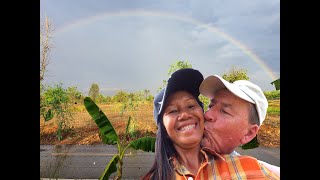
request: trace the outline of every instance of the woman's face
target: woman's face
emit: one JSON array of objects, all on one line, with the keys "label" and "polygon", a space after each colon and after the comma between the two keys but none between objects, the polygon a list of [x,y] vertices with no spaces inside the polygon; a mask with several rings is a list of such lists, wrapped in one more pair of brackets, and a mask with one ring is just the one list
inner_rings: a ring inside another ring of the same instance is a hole
[{"label": "woman's face", "polygon": [[177,91],[168,97],[165,107],[163,115],[163,122],[168,134],[170,139],[172,140],[176,147],[185,148],[189,148],[194,147],[199,145],[203,136],[204,126],[204,117],[203,110],[194,97],[189,93],[185,91]]}]

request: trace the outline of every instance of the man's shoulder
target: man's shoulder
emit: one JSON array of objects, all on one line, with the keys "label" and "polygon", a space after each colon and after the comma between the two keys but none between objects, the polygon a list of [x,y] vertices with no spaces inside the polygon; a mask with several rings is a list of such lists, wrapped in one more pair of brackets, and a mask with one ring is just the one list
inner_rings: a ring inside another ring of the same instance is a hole
[{"label": "man's shoulder", "polygon": [[224,161],[220,159],[216,159],[215,158],[214,163],[217,168],[217,169],[221,169],[221,173],[233,177],[242,177],[245,179],[259,179],[259,178],[263,179],[267,178],[268,179],[279,179],[279,175],[276,173],[274,173],[261,164],[257,159],[251,156],[243,155],[237,156],[233,156],[229,154],[224,154],[226,155],[221,155],[224,157],[225,161]]}]

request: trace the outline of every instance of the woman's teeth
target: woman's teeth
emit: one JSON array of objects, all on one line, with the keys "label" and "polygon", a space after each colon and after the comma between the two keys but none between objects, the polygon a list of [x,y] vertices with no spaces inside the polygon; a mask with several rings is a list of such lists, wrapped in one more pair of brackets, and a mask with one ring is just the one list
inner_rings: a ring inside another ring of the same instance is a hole
[{"label": "woman's teeth", "polygon": [[195,127],[195,124],[191,124],[193,125],[188,125],[181,128],[179,129],[182,131],[186,131],[191,129]]}]

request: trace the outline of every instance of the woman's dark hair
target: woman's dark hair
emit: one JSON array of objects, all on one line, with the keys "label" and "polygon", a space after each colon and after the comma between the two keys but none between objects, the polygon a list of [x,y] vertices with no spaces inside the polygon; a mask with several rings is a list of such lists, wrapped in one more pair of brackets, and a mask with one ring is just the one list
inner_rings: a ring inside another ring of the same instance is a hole
[{"label": "woman's dark hair", "polygon": [[161,180],[174,179],[174,168],[171,160],[168,159],[177,153],[174,147],[172,142],[168,136],[167,132],[165,128],[162,119],[158,124],[158,128],[156,136],[155,157],[154,162],[151,168],[147,174],[141,179],[145,180],[148,179],[157,180]]}]

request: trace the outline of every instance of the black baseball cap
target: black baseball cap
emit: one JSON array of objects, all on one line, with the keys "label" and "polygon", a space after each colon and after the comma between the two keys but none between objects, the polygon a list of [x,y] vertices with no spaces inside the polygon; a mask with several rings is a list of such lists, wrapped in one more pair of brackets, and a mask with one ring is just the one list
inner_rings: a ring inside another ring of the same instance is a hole
[{"label": "black baseball cap", "polygon": [[198,97],[200,93],[199,91],[199,87],[204,78],[202,74],[197,70],[190,68],[186,68],[175,71],[169,78],[166,87],[162,89],[161,90],[155,97],[154,100],[154,118],[157,124],[160,122],[161,117],[163,110],[163,106],[166,102],[166,99],[174,92],[183,90],[188,92],[192,94],[195,98],[201,107],[203,108],[203,104],[199,99]]}]

